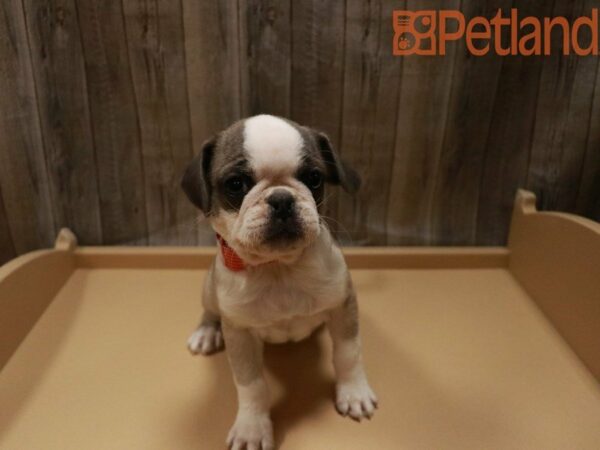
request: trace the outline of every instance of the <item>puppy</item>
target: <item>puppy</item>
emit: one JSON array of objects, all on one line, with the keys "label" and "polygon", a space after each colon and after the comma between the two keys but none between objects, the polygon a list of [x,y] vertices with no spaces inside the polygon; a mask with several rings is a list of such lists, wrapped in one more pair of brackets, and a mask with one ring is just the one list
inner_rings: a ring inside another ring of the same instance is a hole
[{"label": "puppy", "polygon": [[345,261],[319,214],[323,200],[325,183],[339,185],[353,194],[361,184],[357,174],[341,161],[325,135],[287,120],[269,115],[260,115],[237,122],[203,144],[202,150],[188,166],[183,177],[182,186],[190,201],[205,214],[217,234],[220,250],[207,274],[203,291],[204,313],[199,326],[187,341],[191,353],[209,354],[222,349],[225,344],[238,395],[238,412],[226,444],[233,449],[272,449],[274,445],[268,388],[263,375],[263,342],[300,341],[322,324],[326,325],[333,342],[333,360],[336,376],[336,407],[341,414],[357,420],[371,417],[377,405],[377,400],[368,382],[362,365],[356,297]]}]

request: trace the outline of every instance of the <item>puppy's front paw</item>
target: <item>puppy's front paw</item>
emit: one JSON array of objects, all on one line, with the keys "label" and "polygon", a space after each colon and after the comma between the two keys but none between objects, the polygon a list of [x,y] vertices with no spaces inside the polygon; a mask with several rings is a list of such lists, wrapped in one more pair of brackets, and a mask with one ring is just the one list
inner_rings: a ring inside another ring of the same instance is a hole
[{"label": "puppy's front paw", "polygon": [[201,325],[198,329],[194,331],[188,339],[187,344],[188,348],[192,354],[196,354],[200,353],[204,355],[208,355],[224,349],[224,343],[221,328],[219,323],[207,323]]},{"label": "puppy's front paw", "polygon": [[272,423],[268,415],[264,414],[255,415],[250,413],[238,414],[235,422],[228,435],[227,442],[228,448],[232,450],[273,450],[274,448]]},{"label": "puppy's front paw", "polygon": [[349,416],[353,419],[359,421],[363,418],[371,418],[375,410],[378,406],[377,398],[364,377],[359,378],[337,383],[336,389],[336,408],[341,415],[345,416]]}]

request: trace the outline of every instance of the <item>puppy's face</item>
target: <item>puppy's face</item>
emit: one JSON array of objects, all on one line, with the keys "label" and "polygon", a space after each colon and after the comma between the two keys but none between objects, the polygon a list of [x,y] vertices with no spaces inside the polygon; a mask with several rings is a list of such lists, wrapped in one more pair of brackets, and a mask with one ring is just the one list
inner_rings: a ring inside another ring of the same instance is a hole
[{"label": "puppy's face", "polygon": [[293,258],[317,238],[320,232],[319,208],[323,200],[325,182],[340,184],[350,192],[355,192],[361,183],[355,172],[340,161],[325,135],[274,116],[260,115],[237,122],[204,144],[201,153],[189,164],[182,181],[182,186],[188,197],[211,221],[214,228],[242,258],[252,264]]}]

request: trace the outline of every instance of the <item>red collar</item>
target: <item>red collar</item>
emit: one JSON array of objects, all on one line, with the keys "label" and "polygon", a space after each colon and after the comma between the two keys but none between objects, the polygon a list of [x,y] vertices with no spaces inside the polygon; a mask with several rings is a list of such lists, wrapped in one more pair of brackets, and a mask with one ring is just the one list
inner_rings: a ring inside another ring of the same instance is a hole
[{"label": "red collar", "polygon": [[245,270],[246,266],[243,260],[239,256],[228,244],[225,240],[220,234],[216,233],[216,237],[220,247],[224,262],[225,266],[230,270],[234,272],[237,272]]}]

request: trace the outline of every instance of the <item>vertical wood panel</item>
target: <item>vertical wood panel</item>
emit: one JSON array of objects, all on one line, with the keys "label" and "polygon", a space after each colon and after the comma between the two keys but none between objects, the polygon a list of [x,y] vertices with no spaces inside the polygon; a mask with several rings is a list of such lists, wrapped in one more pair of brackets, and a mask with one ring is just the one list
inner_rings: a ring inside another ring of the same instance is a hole
[{"label": "vertical wood panel", "polygon": [[[485,148],[478,205],[477,228],[476,243],[480,245],[496,245],[505,243],[516,191],[526,183],[529,155],[535,124],[538,89],[544,57],[534,56],[513,56],[502,58],[502,64],[492,116],[492,124]],[[543,0],[530,0],[519,2],[519,14],[526,16],[550,16],[552,9],[552,4]]]},{"label": "vertical wood panel", "polygon": [[191,245],[197,242],[193,208],[182,193],[180,187],[180,179],[185,166],[193,158],[186,83],[182,4],[178,1],[162,0],[123,0],[130,62],[140,124],[146,200],[146,217],[150,244],[168,244]]},{"label": "vertical wood panel", "polygon": [[243,115],[246,116],[264,113],[288,117],[290,113],[291,53],[291,26],[290,18],[291,0],[240,0],[239,8],[242,15],[240,22],[240,64],[242,72],[241,85],[243,102]]},{"label": "vertical wood panel", "polygon": [[[555,32],[552,36],[552,46],[556,53],[550,56],[545,57],[540,80],[535,126],[526,186],[537,194],[540,209],[563,210],[571,211],[575,210],[579,185],[575,180],[579,178],[585,157],[586,145],[590,122],[581,118],[589,116],[592,106],[597,59],[593,57],[565,56],[558,54],[558,49],[562,49],[562,33]],[[565,16],[570,23],[585,13],[589,14],[590,2],[575,1],[571,2],[556,2],[552,16]]]},{"label": "vertical wood panel", "polygon": [[[434,185],[430,212],[431,230],[431,245],[475,245],[478,204],[481,175],[487,137],[492,123],[492,110],[497,91],[497,87],[502,59],[492,54],[481,57],[475,57],[468,52],[464,41],[450,45],[458,46],[450,91],[450,96],[438,171],[434,176]],[[494,17],[499,7],[508,12],[513,1],[507,0],[502,1],[494,0],[485,2],[471,0],[463,1],[460,8],[467,19],[475,16]]]},{"label": "vertical wood panel", "polygon": [[[238,4],[236,0],[210,0],[201,2],[194,0],[183,0],[187,76],[190,114],[194,153],[200,152],[202,142],[241,117],[241,105],[243,101],[240,91],[240,72]],[[214,234],[205,222],[199,228],[199,243],[207,244],[214,241]]]},{"label": "vertical wood panel", "polygon": [[[451,81],[455,63],[456,45],[449,45],[446,56],[430,57],[409,56],[404,59],[401,82],[398,122],[396,132],[396,152],[393,167],[393,176],[391,190],[395,194],[389,197],[387,222],[388,244],[431,244],[434,240],[434,230],[432,226],[431,210],[435,188],[435,178],[439,176],[441,153],[449,106]],[[435,3],[430,1],[407,1],[407,10],[416,10],[436,9]],[[447,9],[459,9],[459,0],[446,3]]]},{"label": "vertical wood panel", "polygon": [[328,134],[334,146],[339,146],[340,136],[340,123],[342,115],[342,107],[344,68],[344,45],[345,13],[344,2],[324,2],[315,0],[292,3],[292,100],[291,111],[292,119],[309,126],[317,126]]},{"label": "vertical wood panel", "polygon": [[[292,2],[292,68],[291,119],[301,124],[315,127],[328,134],[333,146],[343,153],[340,147],[341,133],[340,128],[343,106],[344,64],[345,2],[325,2],[318,0],[308,0],[300,2]],[[337,222],[337,207],[339,191],[331,188],[326,194],[325,215],[333,219],[328,222],[332,229],[340,231],[339,235],[342,239],[346,236],[344,228]],[[354,200],[341,194],[342,202],[346,204]]]},{"label": "vertical wood panel", "polygon": [[91,114],[96,152],[99,192],[104,243],[147,243],[147,231],[144,188],[145,184],[141,158],[140,133],[129,63],[121,3],[96,0],[77,0],[78,15],[81,28]]},{"label": "vertical wood panel", "polygon": [[37,89],[42,132],[46,151],[46,160],[50,182],[50,189],[57,228],[69,226],[83,244],[102,244],[102,235],[95,158],[89,113],[84,63],[75,3],[71,0],[49,0],[45,1],[25,0],[24,4],[28,28],[29,43],[32,55],[33,71]]},{"label": "vertical wood panel", "polygon": [[48,245],[52,242],[55,232],[55,227],[49,190],[43,141],[41,135],[35,88],[32,73],[30,52],[28,46],[26,27],[21,0],[11,0],[0,3],[0,92],[2,96],[0,103],[0,188],[15,249],[19,254]]},{"label": "vertical wood panel", "polygon": [[586,141],[586,152],[579,180],[573,180],[579,183],[576,205],[576,212],[600,222],[600,57],[597,62],[596,75],[593,92],[593,101],[591,114],[588,120],[589,125],[588,134]]},{"label": "vertical wood panel", "polygon": [[15,257],[17,255],[15,247],[12,238],[9,227],[8,218],[7,212],[5,208],[1,190],[0,188],[0,265]]},{"label": "vertical wood panel", "polygon": [[[363,186],[354,201],[345,201],[339,208],[338,218],[341,226],[349,232],[354,244],[382,245],[386,243],[386,218],[392,174],[391,168],[394,155],[395,131],[398,109],[398,96],[402,59],[393,56],[391,50],[393,31],[391,24],[393,5],[386,1],[367,2],[352,0],[347,2],[345,36],[343,110],[341,125],[341,148],[346,161],[360,172]],[[341,238],[345,237],[342,231]]]}]

